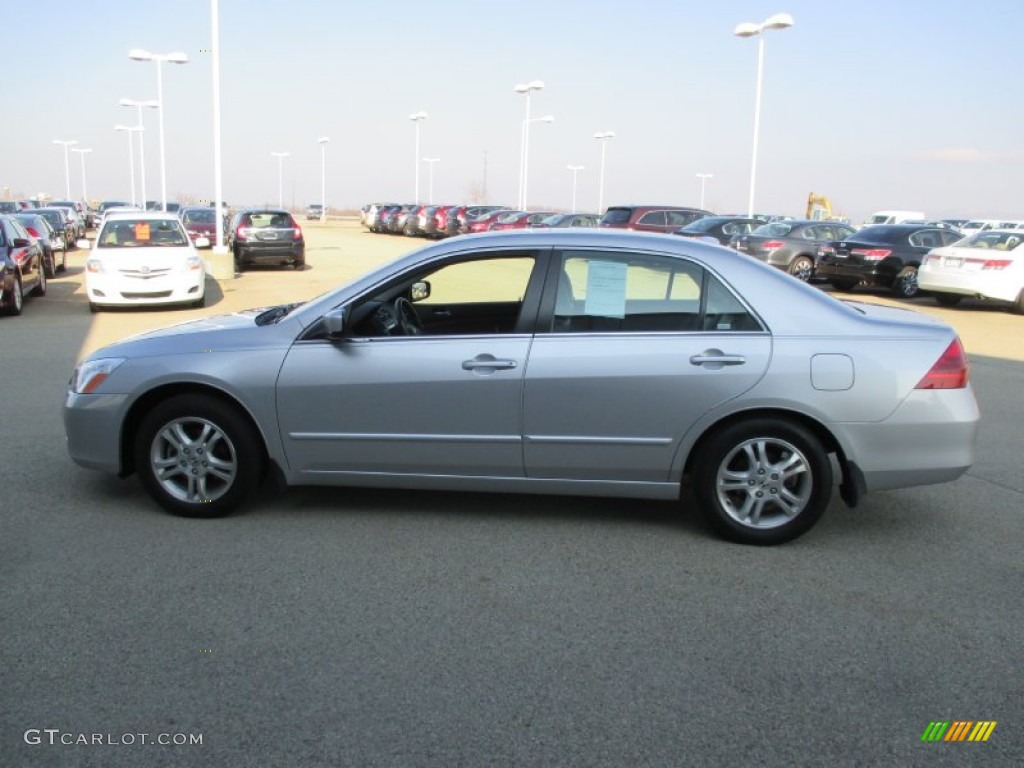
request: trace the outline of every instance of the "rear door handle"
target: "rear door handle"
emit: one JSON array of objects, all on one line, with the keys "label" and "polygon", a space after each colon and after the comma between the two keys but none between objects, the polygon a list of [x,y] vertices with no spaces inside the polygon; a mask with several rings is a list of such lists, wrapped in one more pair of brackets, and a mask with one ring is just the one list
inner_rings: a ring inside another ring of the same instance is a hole
[{"label": "rear door handle", "polygon": [[705,366],[709,368],[716,369],[726,366],[739,365],[745,364],[746,358],[741,355],[730,355],[722,353],[716,350],[709,350],[702,354],[694,355],[690,357],[690,364],[697,366]]}]

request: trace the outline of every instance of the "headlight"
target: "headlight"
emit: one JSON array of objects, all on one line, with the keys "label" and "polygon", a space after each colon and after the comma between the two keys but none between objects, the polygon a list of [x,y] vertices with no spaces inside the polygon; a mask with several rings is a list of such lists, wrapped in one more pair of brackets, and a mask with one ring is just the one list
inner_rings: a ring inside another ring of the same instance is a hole
[{"label": "headlight", "polygon": [[192,271],[202,269],[202,260],[196,255],[191,255],[186,259],[185,270],[188,271]]},{"label": "headlight", "polygon": [[121,358],[104,358],[84,362],[75,368],[71,378],[70,385],[71,390],[77,394],[88,394],[94,392],[125,360]]},{"label": "headlight", "polygon": [[102,263],[99,259],[91,258],[86,261],[86,270],[91,273],[101,273],[105,271]]}]

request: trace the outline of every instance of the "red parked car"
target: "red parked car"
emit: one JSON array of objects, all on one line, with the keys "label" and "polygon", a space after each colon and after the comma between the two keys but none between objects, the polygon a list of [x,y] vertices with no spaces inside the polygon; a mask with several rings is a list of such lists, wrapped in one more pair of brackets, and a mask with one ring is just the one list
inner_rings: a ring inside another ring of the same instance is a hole
[{"label": "red parked car", "polygon": [[512,211],[499,216],[489,225],[488,230],[490,231],[516,229],[524,229],[538,224],[544,219],[555,213],[551,211],[532,212],[524,211]]},{"label": "red parked car", "polygon": [[467,218],[465,232],[470,233],[477,233],[487,231],[492,223],[501,216],[513,212],[506,209],[502,209],[490,212],[474,218]]},{"label": "red parked car", "polygon": [[216,211],[208,206],[183,207],[178,213],[184,227],[193,243],[199,238],[206,237],[212,244],[216,242],[216,228],[217,218]]}]

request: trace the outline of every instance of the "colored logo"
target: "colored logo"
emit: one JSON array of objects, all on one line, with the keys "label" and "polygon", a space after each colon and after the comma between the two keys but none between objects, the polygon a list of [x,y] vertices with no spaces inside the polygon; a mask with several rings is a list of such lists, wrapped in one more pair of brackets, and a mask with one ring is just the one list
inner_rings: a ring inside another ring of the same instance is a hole
[{"label": "colored logo", "polygon": [[965,741],[976,742],[984,742],[988,740],[997,725],[997,721],[930,721],[921,737],[921,742],[961,742]]}]

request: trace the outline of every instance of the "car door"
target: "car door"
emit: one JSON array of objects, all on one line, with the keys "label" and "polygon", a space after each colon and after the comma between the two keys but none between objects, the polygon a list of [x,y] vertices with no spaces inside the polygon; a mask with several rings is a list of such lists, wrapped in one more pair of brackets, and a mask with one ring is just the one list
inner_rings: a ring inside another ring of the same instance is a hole
[{"label": "car door", "polygon": [[[543,274],[544,254],[519,251],[503,253],[475,253],[417,268],[353,301],[347,308],[352,326],[345,339],[332,341],[317,332],[295,343],[284,361],[276,388],[281,433],[290,467],[306,474],[368,473],[404,475],[523,477],[521,424],[523,380]],[[421,293],[428,284],[430,295],[414,305],[424,331],[418,335],[387,334],[385,318],[398,300],[413,296],[412,285]]]},{"label": "car door", "polygon": [[524,451],[527,477],[664,483],[670,479],[672,461],[684,433],[707,411],[747,391],[765,374],[771,354],[771,336],[752,312],[717,277],[696,263],[666,255],[592,249],[554,253],[539,322],[546,332],[538,332],[530,353],[524,400]]}]

